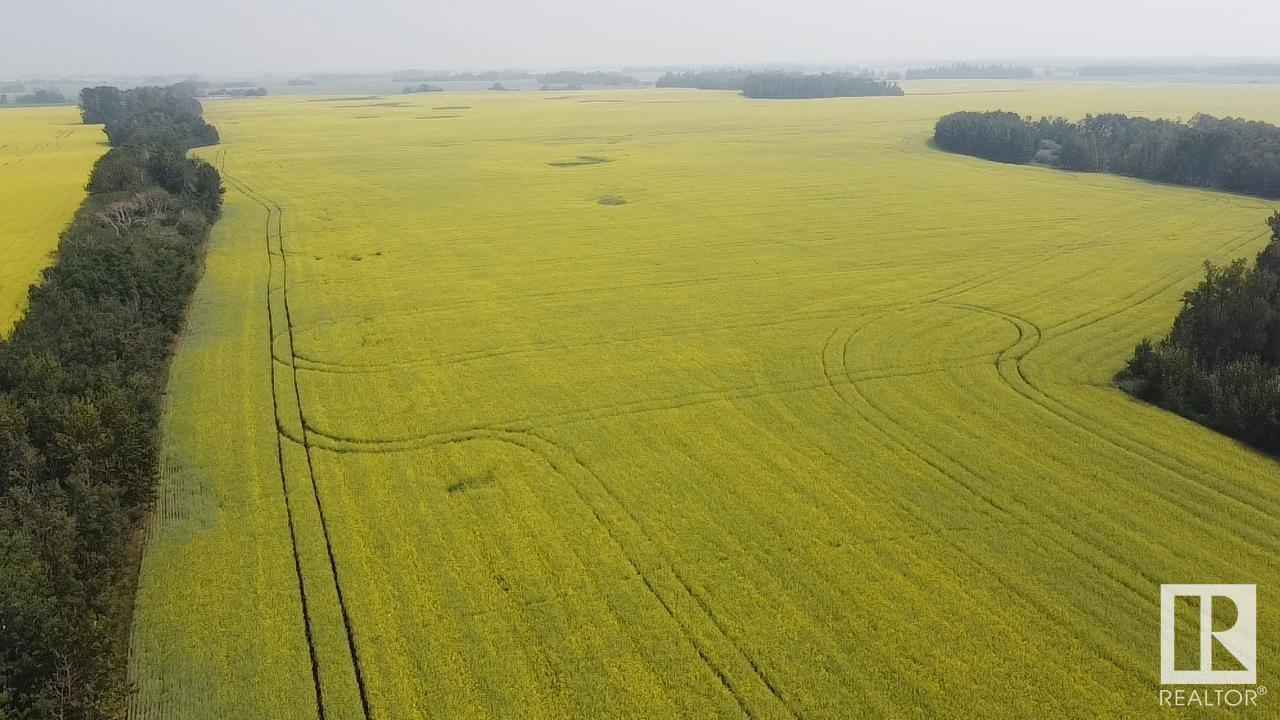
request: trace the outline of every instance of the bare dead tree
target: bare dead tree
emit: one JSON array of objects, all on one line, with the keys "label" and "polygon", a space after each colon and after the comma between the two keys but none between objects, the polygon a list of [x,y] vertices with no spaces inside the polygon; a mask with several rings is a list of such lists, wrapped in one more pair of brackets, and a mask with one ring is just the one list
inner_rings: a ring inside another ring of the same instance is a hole
[{"label": "bare dead tree", "polygon": [[118,237],[138,225],[159,221],[169,213],[171,207],[169,194],[161,190],[151,190],[110,204],[97,214],[98,219],[113,228]]}]

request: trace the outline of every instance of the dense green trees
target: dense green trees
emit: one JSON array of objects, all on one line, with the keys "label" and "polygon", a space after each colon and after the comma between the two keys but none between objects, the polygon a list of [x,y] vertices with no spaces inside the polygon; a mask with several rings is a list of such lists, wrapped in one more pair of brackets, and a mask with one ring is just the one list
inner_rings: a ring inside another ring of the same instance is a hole
[{"label": "dense green trees", "polygon": [[1270,452],[1280,452],[1280,212],[1268,219],[1273,238],[1250,269],[1242,259],[1221,267],[1206,263],[1205,281],[1184,296],[1184,305],[1169,335],[1157,344],[1143,340],[1121,377],[1121,385],[1136,395]]},{"label": "dense green trees", "polygon": [[678,73],[668,72],[661,76],[655,83],[656,87],[732,90],[741,91],[744,87],[749,71],[740,69],[723,69],[719,70],[690,71]]},{"label": "dense green trees", "polygon": [[439,92],[443,91],[443,88],[425,83],[414,86],[407,86],[402,89],[402,94],[426,93],[433,92]]},{"label": "dense green trees", "polygon": [[870,76],[847,73],[831,73],[811,74],[772,72],[748,74],[743,83],[743,95],[753,98],[766,98],[787,99],[903,95],[903,91],[896,83],[878,80]]},{"label": "dense green trees", "polygon": [[1012,112],[994,111],[990,112],[959,112],[950,114],[940,119],[935,126],[934,142],[942,149],[1008,163],[1028,163],[1038,150],[1040,140],[1037,128]]},{"label": "dense green trees", "polygon": [[148,88],[121,93],[112,88],[90,89],[83,116],[103,120],[114,147],[97,162],[88,185],[89,195],[62,236],[54,261],[29,293],[29,309],[0,348],[0,718],[105,718],[122,716],[128,611],[131,600],[130,537],[150,502],[155,479],[160,398],[172,345],[198,277],[204,241],[221,205],[221,180],[213,166],[187,158],[184,151],[210,134],[199,118],[199,104],[171,89]]},{"label": "dense green trees", "polygon": [[1023,66],[1007,65],[974,65],[963,63],[956,63],[948,66],[942,65],[925,68],[913,68],[907,70],[905,76],[907,80],[926,79],[1031,79],[1034,74],[1032,68]]},{"label": "dense green trees", "polygon": [[249,87],[243,88],[225,87],[207,91],[207,96],[212,97],[264,97],[268,95],[268,91],[263,87]]},{"label": "dense green trees", "polygon": [[67,102],[65,97],[62,93],[52,89],[38,89],[28,94],[20,95],[14,99],[15,104],[24,105],[46,105],[63,104]]},{"label": "dense green trees", "polygon": [[962,112],[941,117],[935,128],[935,143],[942,149],[1006,162],[1023,163],[1033,159],[1067,169],[1088,172],[1107,172],[1170,183],[1218,189],[1280,199],[1280,127],[1261,122],[1197,115],[1188,122],[1149,119],[1115,114],[1094,115],[1073,123],[1060,118],[1023,119],[1012,113],[998,112]]},{"label": "dense green trees", "polygon": [[1186,123],[1109,114],[1088,117],[1075,125],[1074,130],[1062,144],[1061,164],[1068,169],[1114,173],[1172,183],[1214,188],[1274,198],[1280,196],[1280,128],[1266,123],[1198,115]]},{"label": "dense green trees", "polygon": [[122,118],[125,112],[124,95],[118,88],[109,86],[99,86],[80,90],[79,103],[82,120],[86,124],[105,124],[109,122],[115,122]]},{"label": "dense green trees", "polygon": [[[1121,377],[1121,386],[1138,396],[1271,452],[1280,451],[1280,212],[1269,218],[1272,238],[1251,269],[1242,259],[1221,267],[1206,263],[1205,281],[1184,296],[1184,306],[1168,336],[1157,344],[1143,340]],[[959,112],[940,118],[935,129],[935,144],[946,150],[1013,163],[1030,162],[1033,158],[1073,170],[1116,173],[1160,181],[1280,198],[1280,128],[1265,123],[1198,115],[1186,123],[1112,114],[1091,116],[1074,123],[1059,118],[1023,119],[1012,112]]]},{"label": "dense green trees", "polygon": [[217,130],[203,120],[202,107],[189,86],[181,84],[168,87],[141,87],[123,91],[113,87],[84,88],[80,94],[81,115],[86,124],[104,123],[109,142],[114,146],[162,147],[169,146],[185,149],[218,143]]}]

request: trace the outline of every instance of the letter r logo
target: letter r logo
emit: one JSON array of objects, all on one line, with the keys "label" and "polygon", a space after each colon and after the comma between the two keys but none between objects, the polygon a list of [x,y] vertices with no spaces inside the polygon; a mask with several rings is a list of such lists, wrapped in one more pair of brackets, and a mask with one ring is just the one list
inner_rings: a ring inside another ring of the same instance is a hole
[{"label": "letter r logo", "polygon": [[[1234,584],[1165,584],[1161,586],[1160,603],[1161,621],[1160,654],[1161,684],[1256,684],[1257,659],[1256,654],[1256,585]],[[1195,597],[1199,599],[1198,669],[1179,670],[1176,666],[1176,602],[1178,597]],[[1216,631],[1213,624],[1214,606],[1234,604],[1236,615],[1234,625]],[[1234,657],[1240,669],[1214,670],[1213,659],[1215,642]]]}]

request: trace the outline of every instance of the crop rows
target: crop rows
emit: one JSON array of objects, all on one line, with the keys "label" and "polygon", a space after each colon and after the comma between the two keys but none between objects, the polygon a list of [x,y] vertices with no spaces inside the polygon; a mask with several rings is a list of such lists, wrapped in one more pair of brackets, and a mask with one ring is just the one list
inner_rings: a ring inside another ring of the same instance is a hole
[{"label": "crop rows", "polygon": [[[1273,461],[1128,398],[1109,384],[1137,339],[1163,331],[1204,260],[1247,255],[1262,244],[1260,201],[1125,180],[987,163],[935,152],[926,143],[932,119],[955,108],[997,104],[979,82],[972,93],[818,103],[749,103],[724,93],[613,92],[606,103],[561,103],[522,93],[469,95],[449,123],[422,123],[424,98],[354,108],[324,97],[218,105],[230,194],[171,385],[162,507],[148,545],[133,637],[134,717],[749,717],[756,718],[1133,716],[1155,708],[1158,585],[1163,582],[1273,582],[1280,497]],[[1099,110],[1280,115],[1280,98],[1267,88],[1120,88],[1039,83],[1019,94],[1025,111],[1076,115]],[[1264,658],[1280,649],[1274,636],[1260,637]],[[1264,605],[1262,627],[1279,618]]]},{"label": "crop rows", "polygon": [[28,286],[36,282],[63,230],[84,197],[84,184],[93,163],[103,152],[100,129],[89,126],[66,127],[79,119],[73,108],[24,108],[0,110],[0,213],[0,326],[0,338],[6,335],[25,307]]}]

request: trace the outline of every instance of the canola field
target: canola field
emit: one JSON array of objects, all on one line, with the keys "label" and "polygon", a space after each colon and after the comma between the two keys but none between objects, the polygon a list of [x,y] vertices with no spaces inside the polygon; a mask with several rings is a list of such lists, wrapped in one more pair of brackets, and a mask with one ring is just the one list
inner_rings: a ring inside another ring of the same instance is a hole
[{"label": "canola field", "polygon": [[48,263],[59,236],[84,198],[84,187],[93,163],[106,150],[101,127],[81,125],[77,109],[70,107],[0,109],[0,337],[5,337],[25,309],[28,287],[39,279],[40,272]]},{"label": "canola field", "polygon": [[929,147],[933,122],[948,111],[1004,108],[1039,115],[1114,111],[1183,118],[1200,111],[1280,122],[1280,87],[1104,84],[909,83],[907,97],[759,102],[716,91],[455,93],[399,98],[296,97],[207,104],[225,143],[199,152],[222,168],[229,192],[173,370],[164,428],[164,475],[145,553],[131,644],[131,718],[610,718],[1181,717],[1158,704],[1159,583],[1255,582],[1259,586],[1261,686],[1277,680],[1280,566],[1280,464],[1186,420],[1132,400],[1111,383],[1139,338],[1163,334],[1205,261],[1250,256],[1263,246],[1271,203],[1251,198],[946,155]]}]

